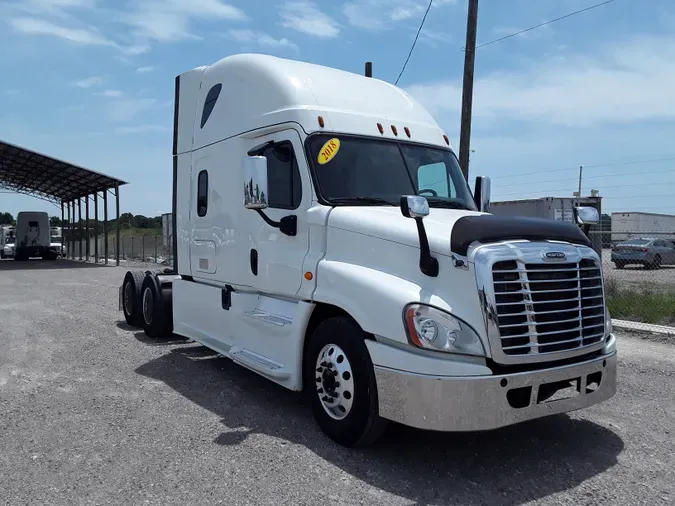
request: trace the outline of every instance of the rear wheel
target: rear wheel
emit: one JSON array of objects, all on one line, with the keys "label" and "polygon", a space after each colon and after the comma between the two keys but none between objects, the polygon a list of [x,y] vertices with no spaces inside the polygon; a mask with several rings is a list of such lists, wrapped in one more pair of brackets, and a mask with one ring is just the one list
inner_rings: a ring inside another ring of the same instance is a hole
[{"label": "rear wheel", "polygon": [[144,272],[140,271],[128,271],[125,276],[122,287],[122,306],[125,319],[128,325],[135,327],[143,327],[143,322],[141,304],[141,287],[143,282]]},{"label": "rear wheel", "polygon": [[153,338],[168,337],[172,335],[173,329],[171,310],[170,288],[163,289],[155,273],[150,273],[145,276],[142,286],[142,309],[143,327],[146,335]]},{"label": "rear wheel", "polygon": [[351,318],[341,316],[328,319],[319,324],[310,339],[304,357],[304,388],[312,407],[314,416],[321,430],[337,443],[349,447],[366,446],[375,442],[387,426],[387,421],[379,416],[377,391],[373,365],[365,343],[367,335]]},{"label": "rear wheel", "polygon": [[656,256],[651,266],[652,269],[659,269],[661,266],[662,259],[661,259],[660,255],[656,255]]}]

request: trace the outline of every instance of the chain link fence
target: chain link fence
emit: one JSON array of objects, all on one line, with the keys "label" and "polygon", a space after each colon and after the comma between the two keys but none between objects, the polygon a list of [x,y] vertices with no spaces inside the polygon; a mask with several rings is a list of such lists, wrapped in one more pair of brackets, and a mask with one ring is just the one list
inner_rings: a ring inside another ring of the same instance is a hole
[{"label": "chain link fence", "polygon": [[642,328],[649,329],[649,325],[675,326],[675,230],[655,232],[629,232],[595,231],[589,233],[595,249],[602,252],[602,259],[608,308],[613,319],[623,320],[645,324]]},{"label": "chain link fence", "polygon": [[[651,232],[614,232],[599,229],[589,232],[594,249],[601,255],[605,280],[607,302],[612,318],[651,325],[675,326],[675,231]],[[120,238],[120,259],[126,262],[173,266],[171,237],[159,236],[132,236]],[[114,261],[116,250],[115,235],[111,234],[108,241],[108,257]],[[99,262],[104,258],[103,237],[99,241]],[[94,256],[94,238],[90,243],[90,259]],[[74,243],[75,257],[79,257],[78,243]]]},{"label": "chain link fence", "polygon": [[[119,255],[121,261],[143,264],[157,264],[167,266],[173,266],[172,245],[172,238],[159,235],[151,236],[120,236]],[[98,256],[100,264],[105,261],[105,239],[102,235],[98,237],[89,239],[89,248],[87,252],[87,239],[82,240],[82,249],[80,253],[80,242],[76,240],[66,245],[69,257],[77,259],[81,258],[92,261],[95,257],[96,248],[98,245]],[[108,237],[108,262],[115,262],[117,251],[116,233],[111,232]]]}]

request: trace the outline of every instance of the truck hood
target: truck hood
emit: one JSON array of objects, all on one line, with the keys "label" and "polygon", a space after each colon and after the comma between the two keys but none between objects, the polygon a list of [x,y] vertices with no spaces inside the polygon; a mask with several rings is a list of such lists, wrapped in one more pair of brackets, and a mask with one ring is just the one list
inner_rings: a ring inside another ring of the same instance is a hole
[{"label": "truck hood", "polygon": [[[335,228],[410,246],[419,249],[419,239],[415,220],[403,216],[399,207],[369,207],[365,206],[351,207],[335,207],[331,212],[328,221],[328,228]],[[443,255],[450,255],[450,242],[452,229],[457,220],[466,216],[479,216],[486,213],[463,210],[431,208],[429,216],[424,218],[424,224],[432,252]]]}]

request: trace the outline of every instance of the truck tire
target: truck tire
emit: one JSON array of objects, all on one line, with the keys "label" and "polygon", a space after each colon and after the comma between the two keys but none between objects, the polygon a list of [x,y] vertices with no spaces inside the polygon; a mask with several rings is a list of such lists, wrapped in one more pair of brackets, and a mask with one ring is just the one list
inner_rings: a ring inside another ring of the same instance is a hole
[{"label": "truck tire", "polygon": [[340,316],[322,321],[313,333],[307,345],[303,361],[304,391],[311,405],[316,422],[325,434],[339,444],[348,447],[363,447],[374,443],[386,428],[388,422],[379,416],[379,410],[376,383],[373,366],[365,341],[367,335],[350,317]]},{"label": "truck tire", "polygon": [[170,288],[163,290],[156,273],[146,273],[141,289],[142,295],[141,303],[142,309],[143,328],[146,335],[151,338],[170,337],[173,332],[173,324],[171,312]]},{"label": "truck tire", "polygon": [[127,324],[133,327],[142,327],[143,323],[141,301],[141,288],[145,272],[138,270],[133,271],[128,271],[125,275],[122,287],[122,303],[123,311]]}]

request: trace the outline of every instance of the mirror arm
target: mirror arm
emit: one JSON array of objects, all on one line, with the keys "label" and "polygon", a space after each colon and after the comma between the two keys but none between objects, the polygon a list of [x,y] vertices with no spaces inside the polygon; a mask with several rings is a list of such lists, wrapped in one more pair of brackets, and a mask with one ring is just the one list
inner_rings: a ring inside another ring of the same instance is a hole
[{"label": "mirror arm", "polygon": [[431,255],[428,239],[423,222],[423,218],[419,217],[415,219],[419,236],[420,250],[420,260],[419,264],[421,272],[426,275],[432,277],[437,277],[439,273],[439,264],[437,259]]},{"label": "mirror arm", "polygon": [[297,215],[291,215],[283,217],[280,221],[276,222],[269,218],[263,211],[259,209],[254,209],[268,225],[272,227],[277,228],[284,234],[290,236],[296,236],[297,232]]}]

